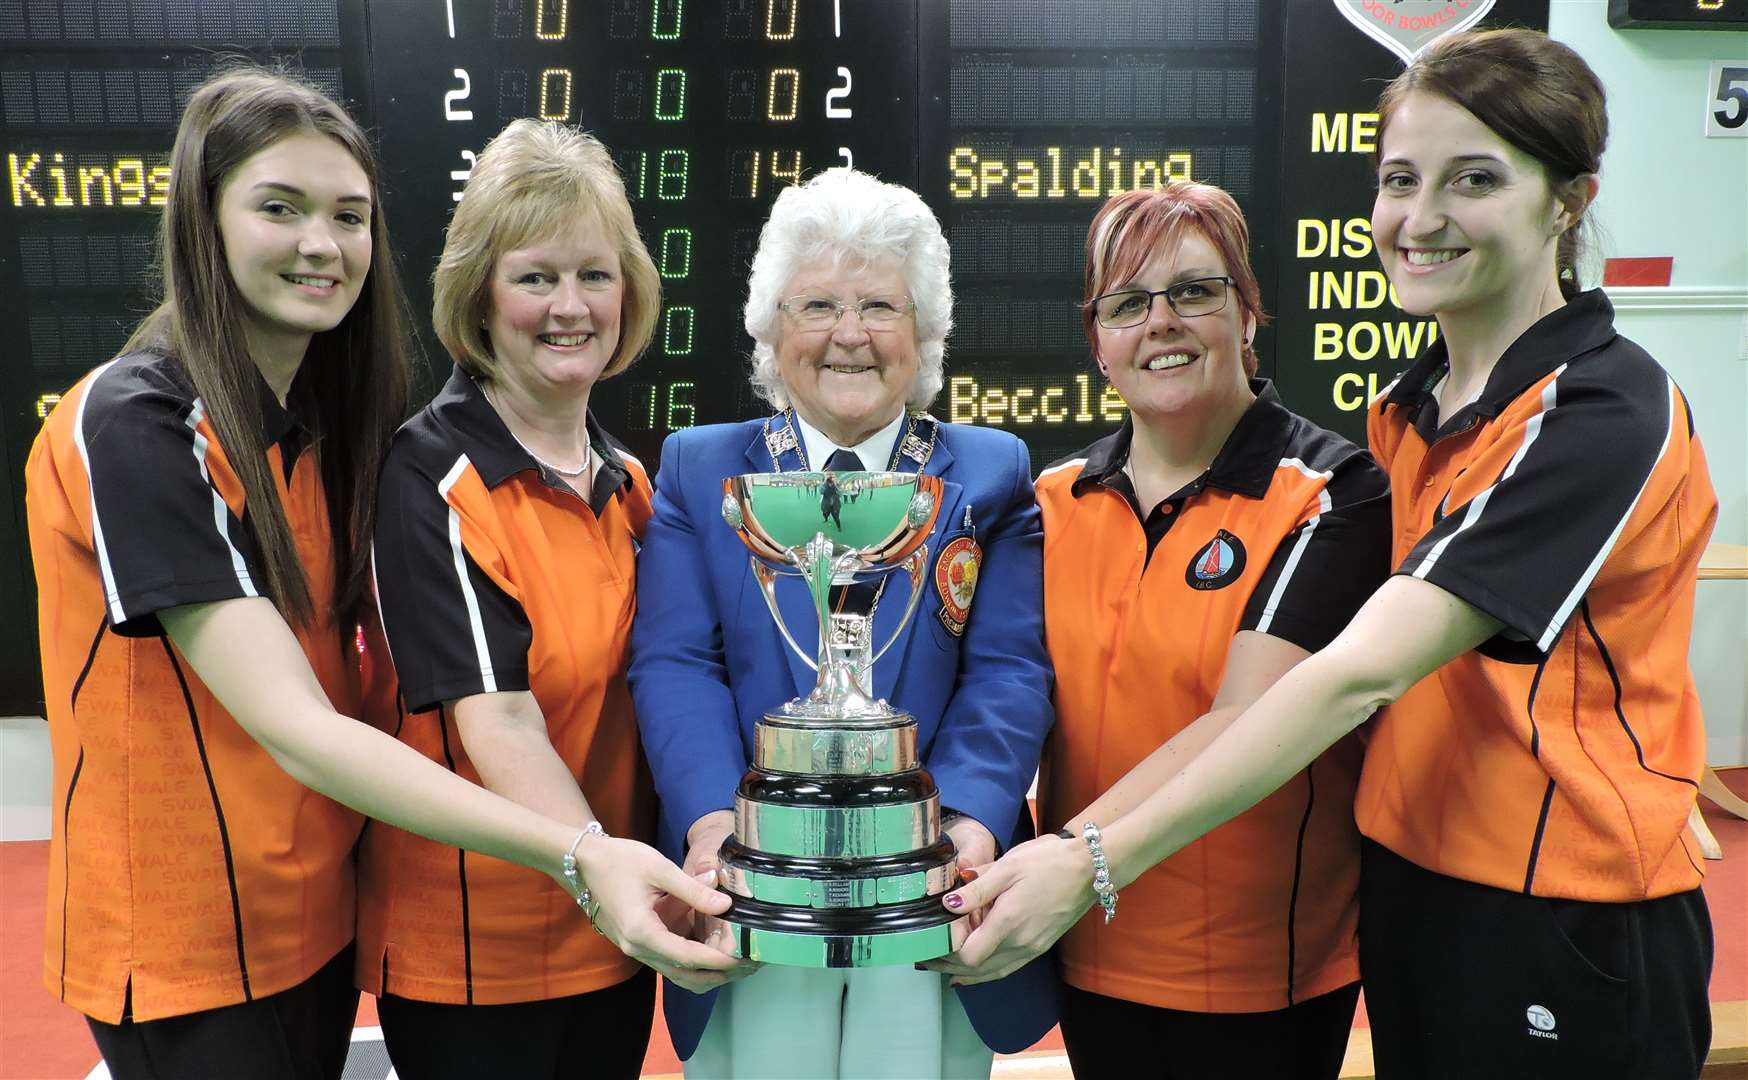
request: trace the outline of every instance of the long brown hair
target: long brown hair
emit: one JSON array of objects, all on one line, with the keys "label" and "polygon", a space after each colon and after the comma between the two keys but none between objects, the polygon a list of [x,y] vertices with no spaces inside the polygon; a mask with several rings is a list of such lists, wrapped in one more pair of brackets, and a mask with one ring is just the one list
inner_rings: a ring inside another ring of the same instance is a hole
[{"label": "long brown hair", "polygon": [[187,372],[245,493],[247,526],[262,561],[259,584],[288,622],[314,628],[315,608],[266,454],[258,374],[244,336],[244,304],[229,271],[217,223],[219,194],[227,177],[252,156],[287,135],[316,134],[337,140],[370,178],[372,257],[370,269],[358,299],[336,328],[314,334],[298,374],[312,404],[304,422],[312,432],[323,484],[335,563],[333,610],[336,627],[343,635],[368,590],[368,544],[374,525],[376,483],[389,440],[407,412],[410,384],[406,302],[393,262],[374,152],[360,127],[322,92],[284,73],[240,66],[217,74],[194,91],[183,114],[172,153],[170,184],[160,227],[162,303],[138,325],[123,351],[149,349],[167,354]]},{"label": "long brown hair", "polygon": [[[1433,44],[1387,86],[1380,97],[1375,145],[1381,148],[1394,112],[1408,96],[1418,91],[1438,95],[1468,111],[1496,135],[1541,164],[1556,195],[1578,177],[1599,172],[1608,134],[1605,90],[1594,72],[1574,50],[1536,30],[1503,29],[1450,35]],[[1580,291],[1579,268],[1587,252],[1588,215],[1569,226],[1556,243],[1556,270],[1562,294],[1569,300]]]}]

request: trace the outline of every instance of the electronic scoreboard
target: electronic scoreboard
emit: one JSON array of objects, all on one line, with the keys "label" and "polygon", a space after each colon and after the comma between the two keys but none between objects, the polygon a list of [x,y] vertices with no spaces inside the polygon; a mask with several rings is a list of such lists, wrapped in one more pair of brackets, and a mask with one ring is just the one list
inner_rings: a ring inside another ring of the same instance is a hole
[{"label": "electronic scoreboard", "polygon": [[[656,340],[638,365],[594,391],[599,419],[652,465],[670,430],[758,414],[746,377],[750,341],[740,327],[747,268],[775,193],[832,165],[849,164],[918,190],[940,217],[952,246],[955,322],[937,416],[1005,428],[1025,437],[1038,468],[1113,429],[1126,409],[1089,360],[1077,310],[1087,223],[1109,194],[1190,177],[1233,192],[1251,221],[1254,263],[1275,325],[1257,339],[1259,357],[1292,408],[1359,439],[1365,403],[1433,339],[1433,324],[1396,311],[1369,244],[1375,94],[1403,63],[1339,10],[1470,9],[1484,0],[668,0],[0,0],[0,141],[8,175],[0,228],[0,550],[0,644],[0,713],[37,711],[37,679],[20,475],[36,429],[67,385],[114,353],[151,302],[153,236],[176,122],[187,93],[228,55],[286,64],[343,100],[377,137],[385,173],[384,205],[416,311],[425,316],[444,226],[480,149],[510,119],[537,115],[593,131],[615,155],[664,289]],[[1498,0],[1487,24],[1546,27],[1547,0]],[[432,389],[448,369],[425,318],[420,328]]]},{"label": "electronic scoreboard", "polygon": [[1723,30],[1748,30],[1748,0],[1610,0],[1608,14],[1610,25],[1620,28]]},{"label": "electronic scoreboard", "polygon": [[510,120],[529,115],[581,125],[600,137],[616,158],[645,240],[663,281],[663,310],[653,343],[637,367],[598,387],[591,406],[653,469],[661,438],[674,428],[741,418],[757,409],[744,375],[751,342],[740,328],[745,278],[761,225],[777,190],[833,165],[848,164],[907,184],[915,177],[917,96],[916,4],[885,0],[491,0],[379,0],[369,5],[374,124],[380,132],[391,189],[386,199],[417,307],[429,310],[429,271],[441,250],[444,223],[481,147]]}]

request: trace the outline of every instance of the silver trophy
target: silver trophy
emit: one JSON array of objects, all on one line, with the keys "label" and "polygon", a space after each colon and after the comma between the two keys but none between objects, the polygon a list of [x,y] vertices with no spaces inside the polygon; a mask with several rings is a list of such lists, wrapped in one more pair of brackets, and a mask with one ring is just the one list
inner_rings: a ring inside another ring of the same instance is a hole
[{"label": "silver trophy", "polygon": [[[940,505],[941,479],[913,473],[812,472],[751,474],[726,479],[722,515],[753,553],[751,568],[784,640],[820,675],[811,693],[768,711],[756,726],[754,760],[735,793],[735,832],[720,848],[720,886],[734,898],[728,922],[737,955],[758,961],[817,968],[865,967],[911,963],[944,955],[954,949],[963,920],[942,907],[940,896],[957,885],[956,849],[940,827],[939,795],[932,778],[919,766],[915,719],[870,694],[872,665],[893,641],[872,649],[873,614],[832,612],[832,587],[900,571],[909,575],[911,593],[899,627],[909,624],[922,595],[928,552],[924,545]],[[817,650],[803,649],[779,612],[774,587],[779,575],[800,576],[810,592],[819,627]]]}]

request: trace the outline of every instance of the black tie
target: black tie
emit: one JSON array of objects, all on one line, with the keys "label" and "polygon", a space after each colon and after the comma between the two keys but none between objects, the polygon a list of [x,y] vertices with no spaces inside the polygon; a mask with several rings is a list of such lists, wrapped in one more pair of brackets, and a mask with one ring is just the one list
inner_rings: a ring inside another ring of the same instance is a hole
[{"label": "black tie", "polygon": [[[831,603],[834,611],[866,615],[872,608],[877,595],[877,586],[873,583],[858,582],[850,585],[833,585],[831,592]],[[864,471],[864,464],[854,450],[836,449],[826,460],[824,469],[833,472],[848,471],[857,472]]]},{"label": "black tie", "polygon": [[863,463],[857,454],[853,451],[842,449],[836,449],[828,458],[824,466],[825,471],[864,471]]}]

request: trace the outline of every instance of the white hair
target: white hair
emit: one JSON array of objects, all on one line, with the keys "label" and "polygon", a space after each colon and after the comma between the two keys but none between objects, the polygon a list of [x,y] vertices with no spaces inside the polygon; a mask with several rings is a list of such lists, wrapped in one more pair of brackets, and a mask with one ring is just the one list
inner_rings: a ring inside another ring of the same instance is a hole
[{"label": "white hair", "polygon": [[783,331],[780,305],[793,278],[803,265],[830,259],[839,266],[897,261],[914,303],[919,366],[907,399],[908,409],[924,412],[933,402],[943,385],[945,340],[952,328],[952,293],[949,275],[949,247],[935,216],[915,192],[845,166],[824,171],[803,185],[787,187],[777,196],[752,262],[743,324],[754,341],[750,379],[755,392],[777,410],[790,407],[774,352]]}]

